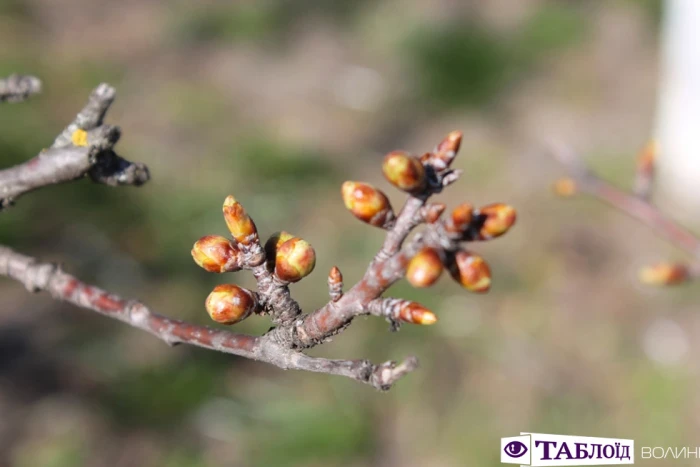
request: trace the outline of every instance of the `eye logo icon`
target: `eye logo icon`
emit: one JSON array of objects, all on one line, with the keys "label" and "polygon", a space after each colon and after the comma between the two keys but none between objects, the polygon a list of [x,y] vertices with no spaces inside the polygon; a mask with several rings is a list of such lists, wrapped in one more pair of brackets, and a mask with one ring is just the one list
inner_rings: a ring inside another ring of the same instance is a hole
[{"label": "eye logo icon", "polygon": [[504,449],[505,454],[512,458],[519,458],[526,454],[528,450],[527,446],[523,443],[519,441],[512,441],[505,446]]}]

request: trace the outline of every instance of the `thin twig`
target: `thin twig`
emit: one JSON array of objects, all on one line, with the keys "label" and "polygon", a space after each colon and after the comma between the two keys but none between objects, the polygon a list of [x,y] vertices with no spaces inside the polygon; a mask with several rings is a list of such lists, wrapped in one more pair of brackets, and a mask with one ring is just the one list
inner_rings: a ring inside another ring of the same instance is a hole
[{"label": "thin twig", "polygon": [[19,102],[27,99],[30,95],[38,93],[41,91],[42,84],[40,80],[34,76],[13,74],[4,79],[0,79],[0,102]]}]

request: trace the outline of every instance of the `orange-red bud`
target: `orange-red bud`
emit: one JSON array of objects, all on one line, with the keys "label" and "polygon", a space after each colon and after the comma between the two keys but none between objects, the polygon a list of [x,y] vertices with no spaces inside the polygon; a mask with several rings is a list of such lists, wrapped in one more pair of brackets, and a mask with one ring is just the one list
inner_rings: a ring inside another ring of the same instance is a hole
[{"label": "orange-red bud", "polygon": [[383,227],[395,218],[392,208],[386,195],[380,190],[367,183],[348,181],[342,185],[342,195],[345,206],[357,218],[371,225],[379,227]]},{"label": "orange-red bud", "polygon": [[654,163],[657,156],[658,150],[658,146],[655,140],[650,140],[644,147],[639,154],[637,161],[637,170],[640,172],[646,173],[650,175],[654,168]]},{"label": "orange-red bud", "polygon": [[394,151],[387,154],[382,165],[382,170],[385,177],[391,184],[400,189],[407,192],[414,192],[423,189],[426,185],[426,175],[424,166],[419,159],[403,151]]},{"label": "orange-red bud", "polygon": [[643,283],[648,285],[663,286],[680,284],[686,282],[690,277],[687,267],[681,264],[662,263],[641,269],[639,273],[639,280]]},{"label": "orange-red bud", "polygon": [[416,287],[428,287],[434,284],[440,276],[443,270],[443,264],[439,254],[435,249],[426,247],[413,257],[410,261],[407,268],[406,277],[410,284]]},{"label": "orange-red bud", "polygon": [[638,157],[637,162],[637,169],[634,190],[635,194],[643,198],[647,198],[650,196],[654,174],[654,164],[658,150],[656,142],[652,140],[643,148]]},{"label": "orange-red bud", "polygon": [[275,273],[278,278],[287,282],[297,282],[311,273],[315,266],[316,259],[313,247],[307,242],[300,238],[296,237],[282,243],[277,249],[275,264]]},{"label": "orange-red bud", "polygon": [[436,222],[440,217],[445,210],[447,206],[443,203],[430,203],[422,208],[422,213],[423,217],[427,223],[431,224]]},{"label": "orange-red bud", "polygon": [[242,244],[247,245],[254,241],[257,236],[257,230],[255,224],[241,204],[235,200],[234,196],[228,196],[225,201],[223,207],[223,212],[225,220],[229,230],[236,241]]},{"label": "orange-red bud", "polygon": [[577,188],[576,182],[573,179],[566,177],[558,179],[553,186],[553,190],[556,195],[563,197],[570,197],[576,194]]},{"label": "orange-red bud", "polygon": [[481,216],[485,216],[484,222],[479,232],[480,239],[484,240],[494,238],[504,234],[512,227],[516,220],[516,210],[512,207],[506,204],[500,203],[497,203],[482,207],[479,211]]},{"label": "orange-red bud", "polygon": [[219,273],[236,271],[240,269],[239,260],[239,252],[229,239],[219,236],[209,235],[201,238],[195,243],[191,252],[194,261],[201,267],[209,272]]},{"label": "orange-red bud", "polygon": [[438,320],[435,314],[420,304],[415,302],[404,301],[401,305],[399,311],[399,319],[406,322],[414,324],[427,325],[433,324]]},{"label": "orange-red bud", "polygon": [[445,225],[446,230],[451,233],[461,233],[465,232],[473,219],[473,206],[469,203],[463,203],[454,208]]},{"label": "orange-red bud", "polygon": [[328,280],[329,292],[332,300],[335,301],[339,300],[342,296],[343,278],[341,271],[334,265],[329,274]]},{"label": "orange-red bud", "polygon": [[248,317],[258,306],[258,302],[255,294],[251,291],[233,284],[223,284],[215,287],[206,300],[205,305],[207,311],[211,319],[219,323],[229,325],[234,324]]},{"label": "orange-red bud", "polygon": [[473,292],[486,292],[490,289],[491,281],[491,273],[488,264],[479,256],[465,250],[461,250],[456,252],[450,264],[450,272],[453,278],[465,288]]},{"label": "orange-red bud", "polygon": [[282,244],[288,240],[292,239],[295,236],[285,231],[281,231],[275,233],[269,237],[265,244],[264,248],[265,250],[267,261],[270,266],[274,266],[276,258],[276,254],[278,249]]},{"label": "orange-red bud", "polygon": [[333,267],[330,272],[328,281],[330,285],[341,284],[342,284],[343,280],[343,277],[341,272],[337,266],[333,266]]},{"label": "orange-red bud", "polygon": [[450,133],[438,144],[430,158],[430,161],[436,170],[440,171],[448,168],[456,156],[461,144],[462,138],[462,132],[458,131],[454,131]]}]

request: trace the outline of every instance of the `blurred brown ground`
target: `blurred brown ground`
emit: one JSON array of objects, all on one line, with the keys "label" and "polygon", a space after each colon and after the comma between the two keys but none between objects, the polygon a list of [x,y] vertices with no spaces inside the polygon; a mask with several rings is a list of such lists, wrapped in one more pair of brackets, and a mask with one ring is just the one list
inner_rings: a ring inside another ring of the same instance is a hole
[{"label": "blurred brown ground", "polygon": [[[462,180],[439,198],[448,203],[505,201],[519,209],[518,225],[503,239],[472,246],[491,263],[495,283],[489,296],[468,295],[445,277],[436,288],[421,292],[399,283],[389,294],[418,300],[436,311],[441,321],[431,328],[405,328],[389,335],[386,322],[365,318],[314,355],[382,360],[418,355],[423,367],[385,395],[341,378],[290,372],[193,348],[171,348],[139,331],[24,291],[16,282],[0,281],[0,465],[34,466],[424,466],[499,465],[499,438],[527,431],[636,439],[638,446],[695,446],[700,435],[700,406],[698,290],[688,287],[656,291],[636,285],[636,269],[654,260],[683,257],[645,228],[589,199],[554,199],[548,187],[564,171],[542,152],[547,137],[568,141],[584,153],[598,172],[622,186],[630,186],[635,154],[651,134],[657,90],[659,4],[646,1],[345,1],[217,2],[0,0],[0,74],[29,73],[42,77],[45,91],[28,102],[0,107],[0,161],[4,167],[27,159],[43,148],[78,111],[93,87],[105,80],[119,91],[108,120],[123,127],[120,154],[149,164],[154,179],[141,189],[112,189],[83,182],[33,193],[0,217],[0,241],[29,254],[64,263],[67,270],[125,296],[138,297],[165,314],[207,324],[202,302],[213,285],[226,280],[253,285],[246,273],[214,278],[197,269],[188,254],[199,235],[225,232],[219,204],[231,192],[247,206],[264,235],[283,228],[307,239],[317,248],[317,270],[292,291],[308,311],[326,301],[326,271],[338,264],[349,284],[358,278],[381,241],[381,232],[358,223],[342,209],[338,188],[345,179],[365,180],[386,187],[379,169],[382,154],[391,149],[427,150],[453,128],[466,133],[456,167],[466,169]],[[259,318],[236,326],[247,332],[265,332],[269,322]],[[395,207],[401,203],[401,194],[390,192]]]}]

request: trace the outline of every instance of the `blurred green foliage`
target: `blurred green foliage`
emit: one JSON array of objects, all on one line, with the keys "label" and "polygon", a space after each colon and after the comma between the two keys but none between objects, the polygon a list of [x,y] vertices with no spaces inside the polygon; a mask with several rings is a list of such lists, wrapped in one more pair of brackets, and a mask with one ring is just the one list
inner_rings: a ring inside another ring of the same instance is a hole
[{"label": "blurred green foliage", "polygon": [[572,5],[561,5],[554,3],[545,3],[517,30],[507,35],[502,35],[465,18],[455,18],[453,21],[419,29],[409,36],[405,44],[405,54],[417,78],[419,96],[425,101],[441,107],[481,106],[490,102],[509,85],[515,82],[539,60],[560,49],[571,45],[582,39],[586,24]]},{"label": "blurred green foliage", "polygon": [[281,1],[270,1],[209,4],[199,4],[187,2],[181,2],[178,9],[174,9],[171,29],[174,40],[183,44],[193,44],[211,42],[229,43],[239,41],[256,41],[277,46],[286,44],[294,27],[302,20],[317,17],[332,22],[337,26],[346,26],[352,24],[357,11],[363,7],[367,0],[358,0],[351,2],[332,0],[283,0]]}]

